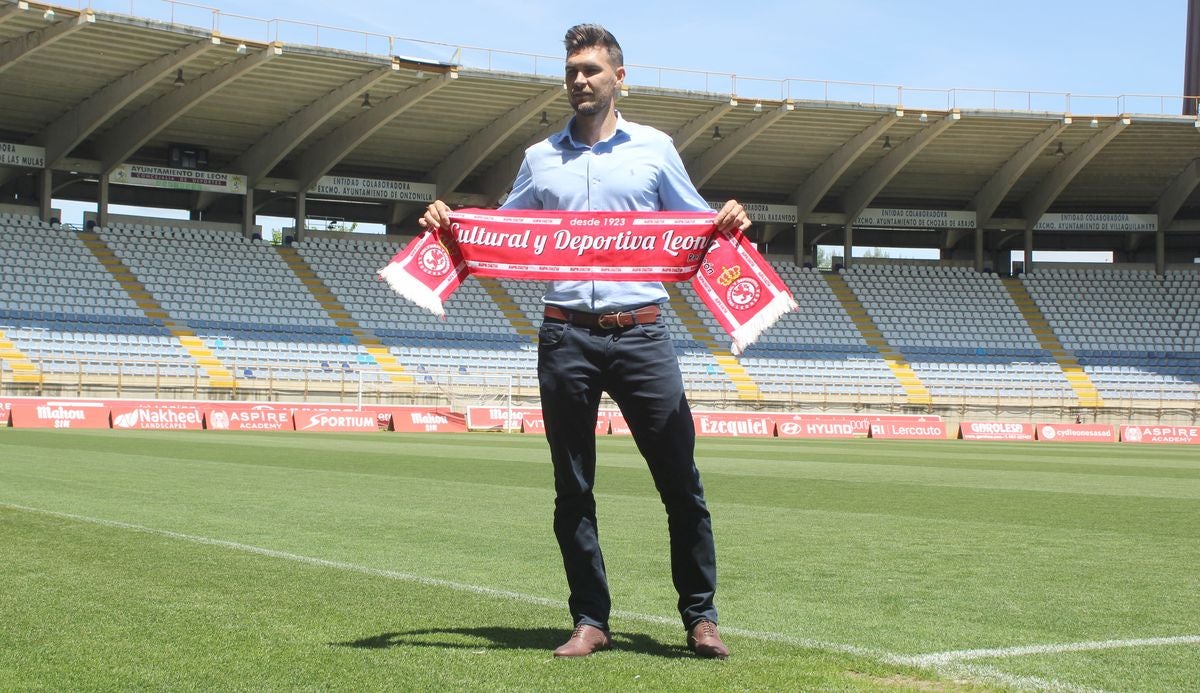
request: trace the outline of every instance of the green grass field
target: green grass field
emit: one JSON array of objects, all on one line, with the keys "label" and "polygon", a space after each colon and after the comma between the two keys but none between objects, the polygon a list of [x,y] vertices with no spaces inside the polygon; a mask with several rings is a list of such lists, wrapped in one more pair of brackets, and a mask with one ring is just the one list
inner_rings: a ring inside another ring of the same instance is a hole
[{"label": "green grass field", "polygon": [[725,662],[695,660],[685,649],[668,574],[665,519],[643,462],[625,437],[601,440],[597,490],[602,534],[614,597],[616,650],[582,660],[555,660],[549,653],[570,631],[561,565],[550,529],[551,476],[544,439],[524,435],[260,434],[227,432],[37,431],[0,428],[0,690],[492,690],[639,689],[969,691],[1014,689],[1156,691],[1200,690],[1200,454],[1183,446],[701,439],[697,447],[717,536],[722,630],[734,654]]}]

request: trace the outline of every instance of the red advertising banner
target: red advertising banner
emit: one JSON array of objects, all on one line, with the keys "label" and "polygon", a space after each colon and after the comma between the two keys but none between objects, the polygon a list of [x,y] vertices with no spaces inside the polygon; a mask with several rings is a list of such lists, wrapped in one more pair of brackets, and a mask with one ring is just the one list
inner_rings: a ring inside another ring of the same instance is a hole
[{"label": "red advertising banner", "polygon": [[377,413],[371,410],[335,410],[300,408],[293,411],[295,431],[337,432],[373,432],[378,431]]},{"label": "red advertising banner", "polygon": [[492,407],[474,406],[467,409],[466,418],[467,427],[471,430],[521,430],[523,421],[526,416],[533,415],[541,416],[540,408],[530,407]]},{"label": "red advertising banner", "polygon": [[[614,419],[620,419],[623,424],[624,420],[619,410],[598,410],[596,432],[597,436],[612,434],[613,423]],[[627,423],[625,426],[628,429]]]},{"label": "red advertising banner", "polygon": [[380,411],[381,416],[386,414],[392,430],[398,432],[464,432],[468,430],[465,415],[440,408],[413,406],[411,407],[391,407]]},{"label": "red advertising banner", "polygon": [[545,435],[545,421],[540,411],[538,414],[527,414],[522,420],[521,432],[527,434],[533,433]]},{"label": "red advertising banner", "polygon": [[200,406],[195,404],[143,402],[139,403],[128,403],[116,401],[110,406],[112,429],[164,430],[201,430],[204,426],[204,418]]},{"label": "red advertising banner", "polygon": [[870,423],[867,417],[857,417],[826,415],[810,415],[796,414],[794,415],[778,415],[774,417],[778,437],[797,438],[849,438],[868,437]]},{"label": "red advertising banner", "polygon": [[[535,433],[544,435],[545,431],[545,421],[542,413],[539,411],[535,414],[526,414],[522,420],[521,433]],[[608,418],[603,411],[598,413],[595,431],[596,436],[608,435],[610,430],[610,424]]]},{"label": "red advertising banner", "polygon": [[1155,426],[1121,425],[1120,430],[1120,442],[1154,444],[1200,444],[1200,427],[1192,426]]},{"label": "red advertising banner", "polygon": [[903,421],[885,420],[870,423],[870,437],[878,439],[947,439],[947,427],[945,421]]},{"label": "red advertising banner", "polygon": [[10,418],[12,406],[12,400],[0,400],[0,426],[9,427],[11,424]]},{"label": "red advertising banner", "polygon": [[613,409],[607,410],[599,410],[599,420],[597,434],[601,434],[600,426],[603,425],[603,433],[614,435],[631,435],[631,431],[620,410]]},{"label": "red advertising banner", "polygon": [[98,401],[60,400],[17,400],[12,403],[11,417],[12,427],[20,428],[109,428],[109,408],[106,403]]},{"label": "red advertising banner", "polygon": [[971,422],[963,421],[959,429],[959,437],[964,440],[991,441],[1035,441],[1035,428],[1033,423],[1013,422]]},{"label": "red advertising banner", "polygon": [[1113,426],[1106,424],[1080,424],[1040,423],[1036,425],[1038,441],[1049,442],[1116,442],[1116,435]]},{"label": "red advertising banner", "polygon": [[692,412],[697,436],[744,437],[775,437],[775,425],[774,416],[767,414],[712,412]]},{"label": "red advertising banner", "polygon": [[210,430],[268,430],[272,431],[295,430],[292,413],[293,406],[268,404],[222,404],[211,406],[206,412],[206,427]]}]

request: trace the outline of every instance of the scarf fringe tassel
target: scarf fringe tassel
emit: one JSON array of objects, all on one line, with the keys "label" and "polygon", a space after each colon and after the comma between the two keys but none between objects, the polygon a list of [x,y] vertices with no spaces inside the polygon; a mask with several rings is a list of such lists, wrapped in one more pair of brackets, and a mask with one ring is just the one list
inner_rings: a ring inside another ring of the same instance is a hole
[{"label": "scarf fringe tassel", "polygon": [[410,275],[399,262],[393,262],[377,272],[378,276],[388,284],[395,292],[422,308],[441,318],[445,319],[445,310],[442,302],[436,293],[432,291],[425,285]]},{"label": "scarf fringe tassel", "polygon": [[739,356],[760,337],[762,333],[777,321],[783,315],[797,310],[799,306],[789,293],[780,293],[748,322],[744,323],[732,333],[732,344],[731,351],[733,355]]}]

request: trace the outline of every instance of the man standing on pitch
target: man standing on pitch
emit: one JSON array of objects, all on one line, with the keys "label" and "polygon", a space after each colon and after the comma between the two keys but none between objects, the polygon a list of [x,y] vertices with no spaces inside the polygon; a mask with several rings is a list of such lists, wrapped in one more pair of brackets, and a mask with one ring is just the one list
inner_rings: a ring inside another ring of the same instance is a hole
[{"label": "man standing on pitch", "polygon": [[[540,330],[538,370],[542,406],[555,477],[554,531],[561,551],[570,592],[568,605],[576,627],[567,642],[554,651],[555,656],[584,656],[611,646],[608,621],[612,605],[598,535],[593,491],[596,465],[595,430],[600,397],[605,390],[621,409],[638,448],[646,460],[668,516],[672,575],[689,648],[701,657],[724,658],[729,654],[717,631],[715,550],[710,518],[694,456],[695,431],[671,337],[658,307],[669,297],[659,282],[557,281],[544,294],[545,316]],[[626,121],[616,109],[616,98],[625,76],[622,51],[614,36],[601,26],[584,24],[571,28],[566,35],[565,82],[575,115],[565,129],[529,148],[503,209],[587,211],[712,211],[691,182],[670,138],[658,130]],[[745,229],[751,224],[742,205],[730,199],[716,215],[715,223],[721,230]],[[421,227],[450,227],[450,209],[440,200],[430,204],[420,221]]]}]

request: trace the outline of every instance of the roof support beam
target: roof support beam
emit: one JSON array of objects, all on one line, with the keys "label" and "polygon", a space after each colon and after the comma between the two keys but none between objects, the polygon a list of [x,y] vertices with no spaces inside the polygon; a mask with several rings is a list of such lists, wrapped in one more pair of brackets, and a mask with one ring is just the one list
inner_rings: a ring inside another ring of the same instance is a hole
[{"label": "roof support beam", "polygon": [[821,163],[789,197],[789,201],[797,207],[797,218],[802,223],[816,207],[828,191],[854,162],[881,136],[902,117],[894,113],[878,120],[854,136]]},{"label": "roof support beam", "polygon": [[550,134],[555,133],[565,128],[572,117],[574,113],[563,116],[552,122],[540,132],[526,140],[509,154],[495,164],[487,171],[482,174],[480,181],[480,189],[483,196],[490,201],[497,201],[508,192],[523,161],[527,149],[545,139]]},{"label": "roof support beam", "polygon": [[[348,104],[359,98],[362,93],[391,75],[399,67],[385,66],[371,71],[338,87],[317,99],[277,126],[240,155],[227,167],[229,171],[247,175],[247,188],[252,189],[258,184],[292,151],[301,144],[315,131]],[[208,209],[220,196],[217,192],[202,192],[197,197],[195,208],[201,210]]]},{"label": "roof support beam", "polygon": [[219,46],[219,38],[195,42],[143,65],[99,90],[56,120],[32,138],[33,142],[45,147],[47,167],[54,168],[90,135],[107,122],[123,108],[148,89],[194,58]]},{"label": "roof support beam", "polygon": [[1022,200],[1021,207],[1027,228],[1031,229],[1037,224],[1041,217],[1081,170],[1101,151],[1104,146],[1124,130],[1131,120],[1126,116],[1122,116],[1068,155]]},{"label": "roof support beam", "polygon": [[40,30],[31,32],[0,45],[0,74],[12,67],[18,62],[35,54],[40,50],[46,48],[87,25],[95,22],[95,14],[89,11],[84,11],[77,15],[52,24]]},{"label": "roof support beam", "polygon": [[709,131],[710,127],[716,124],[722,116],[734,108],[729,101],[725,100],[710,110],[697,116],[670,135],[678,152],[682,152],[701,135]]},{"label": "roof support beam", "polygon": [[0,8],[0,25],[17,16],[20,12],[25,11],[20,5],[14,3]]},{"label": "roof support beam", "polygon": [[455,190],[470,173],[493,151],[505,141],[521,126],[555,100],[561,98],[562,90],[561,84],[547,89],[507,112],[471,136],[444,160],[427,176],[427,180],[434,182],[439,195],[445,195]]},{"label": "roof support beam", "polygon": [[282,52],[280,47],[272,45],[252,55],[246,56],[220,67],[212,72],[199,77],[152,102],[114,127],[97,147],[100,161],[105,175],[114,169],[175,120],[215,93],[223,86],[264,63]]},{"label": "roof support beam", "polygon": [[1066,129],[1068,123],[1060,121],[1048,127],[1028,142],[1015,154],[1000,167],[977,193],[967,207],[977,213],[977,225],[983,226],[1003,201],[1013,186],[1046,148],[1053,141]]},{"label": "roof support beam", "polygon": [[687,168],[694,185],[698,189],[705,185],[710,178],[718,172],[721,167],[760,134],[777,121],[786,115],[789,109],[786,104],[765,113],[714,145],[688,164]]},{"label": "roof support beam", "polygon": [[293,167],[293,176],[297,181],[299,191],[307,191],[323,176],[340,161],[374,133],[408,109],[449,84],[455,73],[444,73],[397,94],[377,104],[369,110],[364,111],[330,133],[299,156]]},{"label": "roof support beam", "polygon": [[918,131],[914,136],[897,145],[874,166],[861,176],[847,191],[842,199],[842,210],[847,216],[847,223],[852,223],[897,174],[921,151],[957,121],[952,114],[948,115]]},{"label": "roof support beam", "polygon": [[1158,216],[1158,226],[1161,233],[1170,227],[1182,206],[1200,184],[1200,159],[1193,159],[1169,184],[1152,209]]},{"label": "roof support beam", "polygon": [[[426,176],[426,182],[434,182],[439,199],[446,199],[479,164],[517,129],[553,101],[561,97],[562,85],[557,85],[533,97],[509,111],[470,137]],[[404,222],[410,214],[425,206],[419,203],[397,202],[392,205],[390,223],[397,224]]]}]

